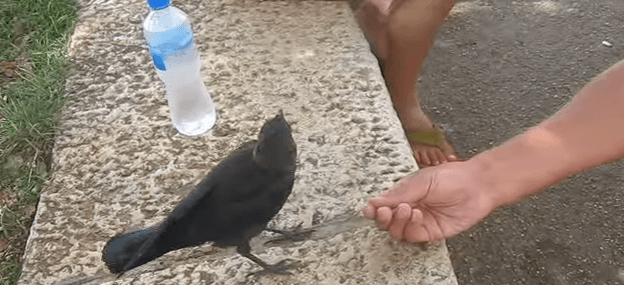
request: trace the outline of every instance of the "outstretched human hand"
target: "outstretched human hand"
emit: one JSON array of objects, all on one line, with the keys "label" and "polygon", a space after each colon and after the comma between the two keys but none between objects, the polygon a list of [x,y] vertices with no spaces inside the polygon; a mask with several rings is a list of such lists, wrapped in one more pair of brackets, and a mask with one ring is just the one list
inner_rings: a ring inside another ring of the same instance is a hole
[{"label": "outstretched human hand", "polygon": [[621,61],[598,76],[588,84],[564,107],[552,117],[501,145],[463,162],[451,162],[421,170],[411,176],[405,178],[380,197],[371,199],[363,212],[367,217],[374,219],[396,239],[411,242],[426,242],[451,237],[469,228],[485,217],[497,207],[516,202],[523,198],[536,193],[570,176],[606,163],[624,158],[624,132],[615,131],[624,129],[624,118],[621,111],[624,105],[624,61]]},{"label": "outstretched human hand", "polygon": [[491,213],[496,206],[491,189],[481,178],[482,171],[468,162],[453,162],[433,167],[419,170],[413,175],[406,177],[379,197],[370,199],[367,207],[362,210],[363,215],[376,220],[382,229],[389,231],[394,240],[416,243],[441,240],[455,235],[469,228]]}]

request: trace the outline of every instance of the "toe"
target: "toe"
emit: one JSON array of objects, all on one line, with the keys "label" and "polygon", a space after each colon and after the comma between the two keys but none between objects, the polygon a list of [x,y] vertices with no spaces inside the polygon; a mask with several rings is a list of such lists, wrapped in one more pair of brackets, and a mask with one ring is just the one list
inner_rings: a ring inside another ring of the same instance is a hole
[{"label": "toe", "polygon": [[420,154],[421,162],[421,166],[429,166],[431,165],[431,161],[429,156],[427,152],[423,152],[421,153]]},{"label": "toe", "polygon": [[448,142],[444,142],[439,148],[448,161],[450,162],[459,160],[459,158],[456,154],[452,146]]},{"label": "toe", "polygon": [[437,149],[435,150],[437,150],[435,154],[438,160],[439,162],[440,160],[440,164],[448,162],[447,158],[446,157],[443,152]]},{"label": "toe", "polygon": [[437,165],[438,165],[441,163],[437,154],[439,151],[436,149],[432,149],[426,154],[429,156],[430,160],[434,166]]},{"label": "toe", "polygon": [[416,161],[419,166],[423,164],[420,154],[416,151],[413,151],[413,155]]}]

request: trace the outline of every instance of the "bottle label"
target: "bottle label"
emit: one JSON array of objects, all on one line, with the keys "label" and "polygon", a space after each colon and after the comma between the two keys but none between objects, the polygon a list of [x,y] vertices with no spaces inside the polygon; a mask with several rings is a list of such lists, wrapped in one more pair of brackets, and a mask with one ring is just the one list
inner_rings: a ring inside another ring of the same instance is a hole
[{"label": "bottle label", "polygon": [[165,64],[167,57],[183,52],[190,47],[193,43],[193,36],[192,32],[188,33],[172,33],[176,35],[167,39],[167,41],[162,41],[155,45],[149,45],[149,49],[155,66],[158,70],[164,71],[167,69]]},{"label": "bottle label", "polygon": [[155,53],[151,52],[152,56],[155,67],[160,70],[165,71],[166,69],[164,57],[162,54]]}]

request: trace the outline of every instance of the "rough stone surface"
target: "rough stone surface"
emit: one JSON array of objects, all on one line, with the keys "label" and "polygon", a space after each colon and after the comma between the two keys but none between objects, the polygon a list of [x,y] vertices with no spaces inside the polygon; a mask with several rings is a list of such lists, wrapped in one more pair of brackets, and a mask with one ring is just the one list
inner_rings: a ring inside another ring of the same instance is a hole
[{"label": "rough stone surface", "polygon": [[[345,2],[174,1],[175,5],[190,14],[203,60],[202,75],[212,94],[218,111],[217,126],[200,137],[185,137],[177,133],[170,123],[163,85],[159,82],[141,33],[141,23],[148,9],[142,0],[83,0],[80,21],[68,46],[79,71],[69,82],[72,98],[64,113],[64,122],[57,136],[54,154],[54,171],[42,195],[26,250],[23,271],[19,284],[457,284],[444,243],[424,249],[392,242],[387,234],[357,215],[367,198],[384,190],[399,178],[417,169],[384,85],[377,65]],[[254,138],[264,120],[275,115],[281,108],[292,125],[299,151],[297,179],[291,197],[272,223],[275,228],[314,227],[318,231],[306,242],[267,246],[262,243],[272,237],[266,232],[252,242],[252,251],[271,263],[286,258],[298,259],[305,265],[294,270],[292,276],[246,276],[260,268],[232,251],[213,248],[210,244],[176,251],[129,272],[117,280],[106,270],[100,256],[106,240],[117,233],[153,225],[159,222],[223,156],[244,141]]]}]

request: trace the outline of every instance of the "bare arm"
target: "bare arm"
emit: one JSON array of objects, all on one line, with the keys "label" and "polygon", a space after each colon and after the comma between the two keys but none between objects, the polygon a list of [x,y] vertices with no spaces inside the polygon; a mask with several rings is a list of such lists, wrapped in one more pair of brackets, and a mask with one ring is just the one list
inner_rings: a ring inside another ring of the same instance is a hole
[{"label": "bare arm", "polygon": [[380,197],[370,199],[368,205],[363,211],[366,216],[376,220],[383,229],[388,230],[394,239],[418,242],[437,240],[453,236],[469,228],[491,213],[495,208],[516,202],[529,195],[534,194],[569,176],[617,159],[624,157],[624,60],[600,75],[579,92],[568,104],[552,117],[502,145],[480,154],[465,162],[453,162],[421,170],[403,179]]},{"label": "bare arm", "polygon": [[585,87],[563,108],[552,117],[501,146],[475,156],[472,161],[481,166],[492,187],[489,189],[495,189],[494,204],[498,206],[515,202],[523,197],[537,192],[571,175],[579,173],[602,164],[614,161],[624,156],[624,60],[601,74]]}]

